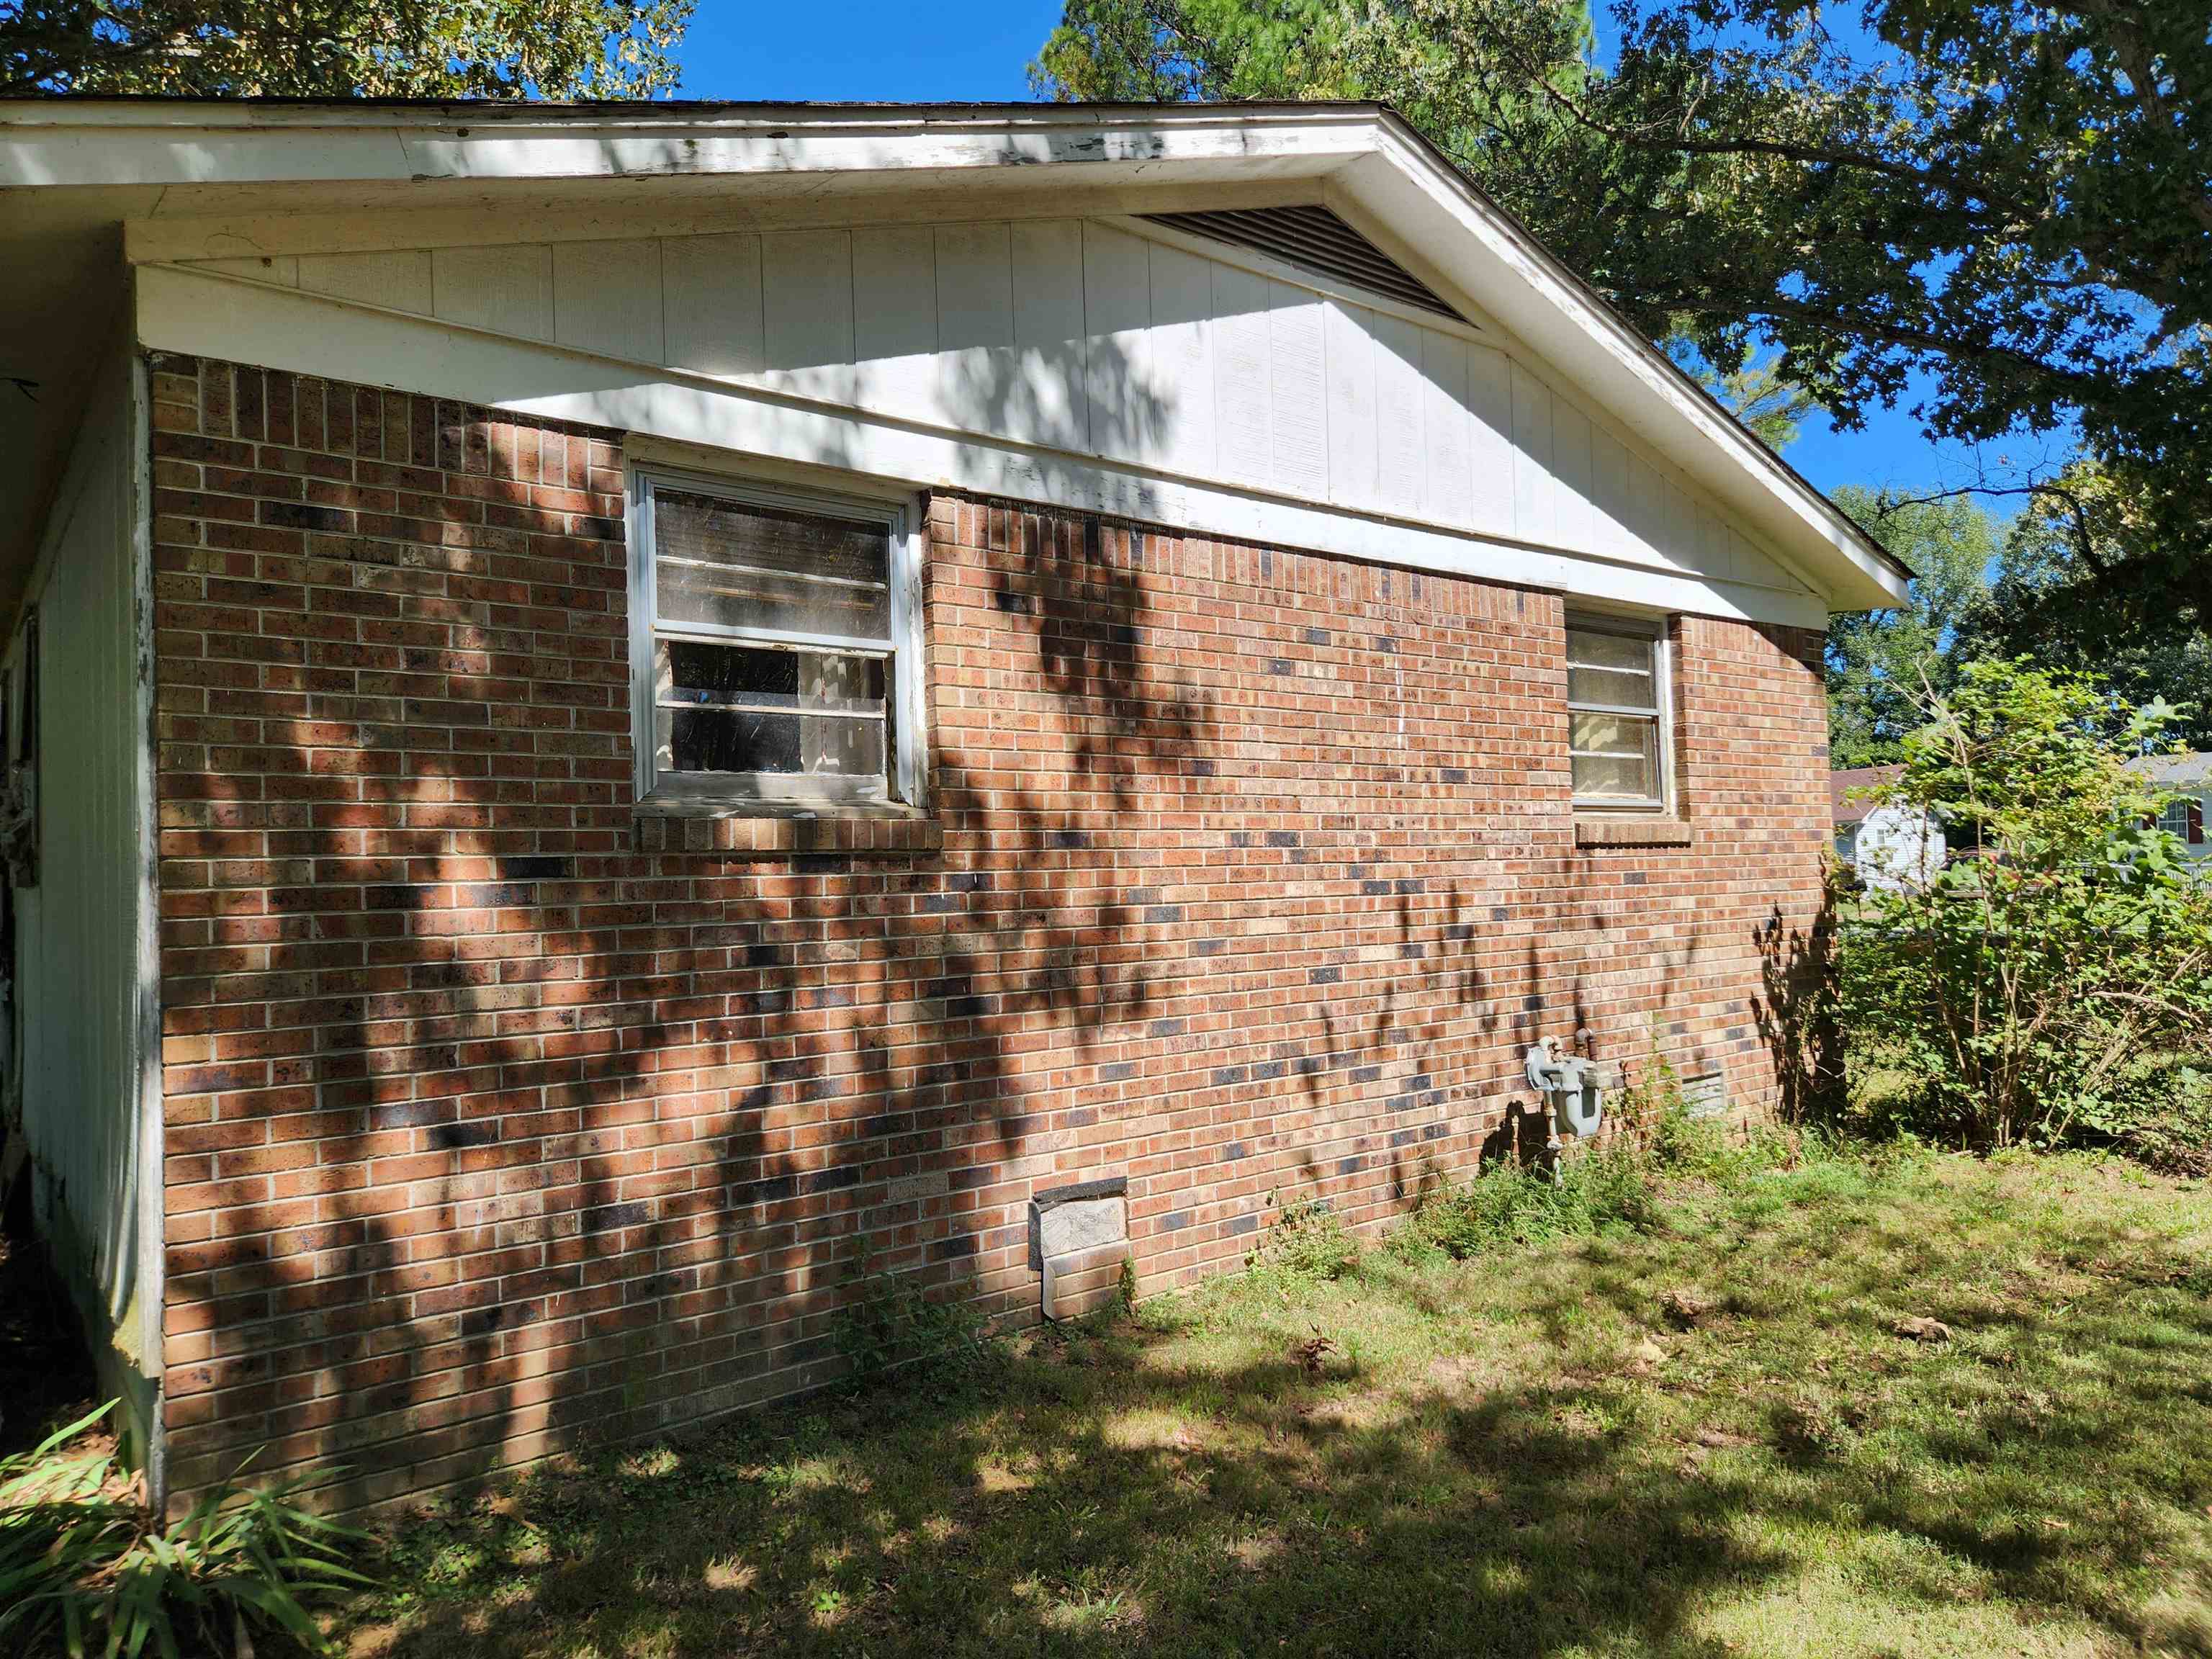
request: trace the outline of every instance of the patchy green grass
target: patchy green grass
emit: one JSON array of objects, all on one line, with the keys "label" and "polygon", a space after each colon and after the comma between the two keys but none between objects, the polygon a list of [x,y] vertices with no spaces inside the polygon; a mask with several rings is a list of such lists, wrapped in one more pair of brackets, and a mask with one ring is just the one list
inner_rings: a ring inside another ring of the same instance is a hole
[{"label": "patchy green grass", "polygon": [[[2212,1193],[2112,1161],[1846,1157],[1673,1187],[1640,1228],[1498,1249],[1458,1262],[1431,1249],[1367,1249],[1340,1275],[1267,1269],[1143,1306],[1127,1326],[1033,1340],[933,1396],[883,1395],[755,1418],[702,1442],[585,1461],[396,1530],[387,1566],[394,1588],[348,1615],[356,1653],[425,1656],[1167,1654],[1907,1655],[2212,1654]],[[1915,1316],[1943,1322],[1948,1341],[1908,1340],[1894,1327]]]}]

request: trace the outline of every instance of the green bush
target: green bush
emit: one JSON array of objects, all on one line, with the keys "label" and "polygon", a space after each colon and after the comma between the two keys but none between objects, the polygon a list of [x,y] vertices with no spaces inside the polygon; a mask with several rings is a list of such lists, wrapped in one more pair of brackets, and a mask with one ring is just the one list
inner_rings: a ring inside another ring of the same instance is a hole
[{"label": "green bush", "polygon": [[1316,1282],[1337,1279],[1357,1267],[1361,1249],[1328,1204],[1316,1200],[1300,1200],[1281,1206],[1261,1245],[1253,1252],[1247,1264],[1254,1269],[1295,1279]]},{"label": "green bush", "polygon": [[1984,662],[1969,665],[1954,692],[1931,701],[1928,724],[1907,739],[1905,772],[1881,798],[1933,812],[1959,851],[1925,890],[1866,893],[1840,917],[1835,999],[1856,1083],[1879,1078],[1881,1108],[1859,1126],[1978,1147],[2078,1143],[2136,1146],[2172,1131],[2166,1109],[2185,1093],[2189,1068],[2212,1065],[2212,886],[2191,872],[2173,836],[2156,825],[2160,800],[2124,763],[2160,738],[2171,711],[2125,708],[2087,678]]},{"label": "green bush", "polygon": [[1649,1224],[1656,1204],[1646,1155],[1632,1136],[1617,1135],[1559,1162],[1554,1171],[1514,1163],[1497,1164],[1463,1184],[1438,1184],[1402,1228],[1396,1243],[1401,1255],[1418,1255],[1435,1249],[1460,1260],[1506,1245],[1542,1244],[1565,1238],[1633,1231]]},{"label": "green bush", "polygon": [[1676,1070],[1654,1040],[1649,1056],[1616,1097],[1612,1108],[1615,1135],[1635,1144],[1649,1174],[1723,1181],[1796,1161],[1802,1145],[1801,1134],[1762,1121],[1733,1126],[1724,1118],[1693,1116]]},{"label": "green bush", "polygon": [[972,1371],[993,1354],[988,1321],[972,1304],[956,1297],[933,1301],[911,1276],[878,1271],[866,1240],[856,1249],[851,1291],[836,1314],[834,1332],[836,1346],[847,1363],[847,1384],[858,1392],[878,1386],[896,1370],[918,1380],[943,1382]]},{"label": "green bush", "polygon": [[249,1492],[227,1484],[204,1493],[178,1522],[158,1525],[122,1481],[112,1451],[62,1449],[112,1410],[112,1402],[24,1453],[0,1460],[0,1650],[15,1653],[58,1645],[75,1659],[153,1652],[173,1659],[184,1651],[243,1650],[252,1634],[282,1634],[313,1653],[329,1646],[307,1609],[308,1602],[369,1583],[345,1564],[348,1549],[364,1534],[307,1512],[293,1502],[296,1480]]}]

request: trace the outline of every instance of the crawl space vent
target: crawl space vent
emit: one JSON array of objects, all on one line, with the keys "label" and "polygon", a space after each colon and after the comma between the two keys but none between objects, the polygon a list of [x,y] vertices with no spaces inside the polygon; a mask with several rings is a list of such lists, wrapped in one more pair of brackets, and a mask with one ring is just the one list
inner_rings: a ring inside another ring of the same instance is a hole
[{"label": "crawl space vent", "polygon": [[1435,313],[1456,319],[1458,314],[1432,291],[1327,208],[1316,205],[1145,216],[1152,222],[1207,239],[1261,252],[1304,269]]}]

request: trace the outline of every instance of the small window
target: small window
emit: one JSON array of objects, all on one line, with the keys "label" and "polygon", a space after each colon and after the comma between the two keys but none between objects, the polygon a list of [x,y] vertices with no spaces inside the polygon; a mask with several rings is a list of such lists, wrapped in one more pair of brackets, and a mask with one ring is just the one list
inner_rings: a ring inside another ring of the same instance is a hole
[{"label": "small window", "polygon": [[2202,800],[2200,797],[2182,796],[2169,799],[2163,803],[2159,820],[2160,828],[2191,845],[2202,845],[2205,838]]},{"label": "small window", "polygon": [[916,801],[920,792],[918,612],[907,506],[810,495],[664,473],[638,473],[634,489],[634,693],[641,800],[805,807]]},{"label": "small window", "polygon": [[1566,631],[1571,759],[1574,803],[1579,807],[1658,810],[1668,805],[1671,784],[1668,661],[1664,630],[1656,623],[1586,617],[1570,617]]}]

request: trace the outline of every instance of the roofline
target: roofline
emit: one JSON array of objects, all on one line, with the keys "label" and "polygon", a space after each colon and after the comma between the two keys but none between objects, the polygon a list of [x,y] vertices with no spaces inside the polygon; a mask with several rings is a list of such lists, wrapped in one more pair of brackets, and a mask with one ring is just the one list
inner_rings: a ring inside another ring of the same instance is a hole
[{"label": "roofline", "polygon": [[1735,459],[1841,531],[1844,539],[1876,566],[1909,581],[1913,571],[1753,433],[1702,385],[1638,331],[1613,303],[1555,255],[1518,219],[1459,171],[1440,148],[1388,105],[1367,100],[1079,103],[959,101],[903,102],[651,100],[574,101],[270,98],[216,100],[143,95],[0,99],[0,128],[88,129],[138,125],[235,131],[390,126],[405,116],[427,127],[464,119],[482,125],[637,129],[670,124],[770,127],[784,123],[812,126],[1016,125],[1042,129],[1123,125],[1331,125],[1340,122],[1377,124],[1413,150],[1441,180],[1506,234],[1550,278],[1584,301],[1620,347],[1658,368],[1662,379],[1719,424],[1718,434]]}]

